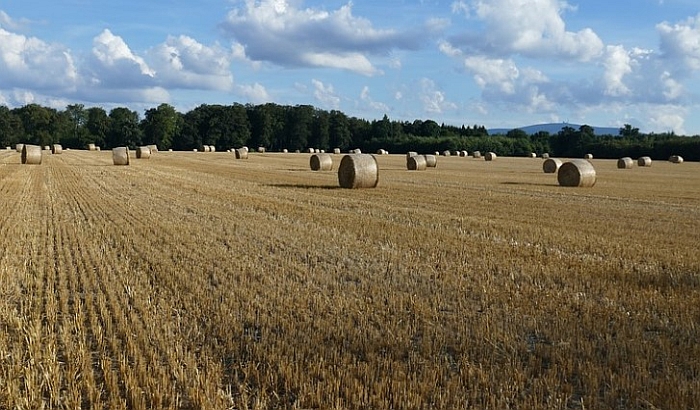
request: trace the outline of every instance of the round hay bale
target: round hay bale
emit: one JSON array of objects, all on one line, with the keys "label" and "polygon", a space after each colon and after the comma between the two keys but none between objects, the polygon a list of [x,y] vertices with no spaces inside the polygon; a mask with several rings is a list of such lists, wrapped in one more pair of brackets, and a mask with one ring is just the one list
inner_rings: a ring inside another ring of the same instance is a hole
[{"label": "round hay bale", "polygon": [[318,153],[320,154],[315,154],[310,157],[310,167],[312,171],[328,171],[332,170],[333,163],[331,155],[323,153]]},{"label": "round hay bale", "polygon": [[52,152],[52,154],[62,154],[63,149],[61,145],[59,144],[53,144],[51,148]]},{"label": "round hay bale", "polygon": [[555,158],[547,158],[543,163],[543,165],[542,165],[544,173],[556,173],[562,164],[562,160]]},{"label": "round hay bale", "polygon": [[593,187],[596,182],[596,172],[592,164],[586,160],[575,159],[564,163],[560,166],[557,175],[559,185],[569,187]]},{"label": "round hay bale", "polygon": [[442,155],[447,157],[451,156],[451,152],[448,150],[444,150],[446,151],[443,151]]},{"label": "round hay bale", "polygon": [[152,155],[153,154],[157,152],[158,152],[158,148],[156,144],[151,144],[149,145],[146,146],[151,150]]},{"label": "round hay bale", "polygon": [[307,153],[313,154],[315,153],[315,149],[313,148],[308,148],[307,151]]},{"label": "round hay bale", "polygon": [[95,151],[96,149],[96,145],[93,143],[89,143],[88,146],[88,150],[91,151]]},{"label": "round hay bale", "polygon": [[473,158],[477,158],[478,159],[482,157],[480,151],[475,151],[472,154],[472,156]]},{"label": "round hay bale", "polygon": [[408,153],[407,151],[406,157],[407,159],[411,157],[419,155],[418,154],[418,153],[414,151],[409,151]]},{"label": "round hay bale", "polygon": [[173,150],[174,149],[170,148],[169,147],[168,152],[173,152]]},{"label": "round hay bale", "polygon": [[95,150],[99,152],[100,150],[101,152],[101,147],[100,146],[96,146],[95,149]]},{"label": "round hay bale", "polygon": [[198,150],[199,149],[195,148],[194,147],[193,152],[198,152]]},{"label": "round hay bale", "polygon": [[[211,150],[209,145],[203,145],[203,149],[202,151],[206,153],[206,152],[210,152]],[[137,157],[138,159],[138,155],[137,153]]]},{"label": "round hay bale", "polygon": [[534,153],[530,153],[529,156],[531,158],[536,158],[537,156],[537,154],[533,152]]},{"label": "round hay bale", "polygon": [[365,154],[355,154],[353,155],[345,155],[342,159],[338,168],[338,179],[340,187],[352,189],[359,188],[373,188],[377,186],[379,181],[379,169],[376,159],[373,155]]},{"label": "round hay bale", "polygon": [[361,149],[357,148],[353,150],[352,153],[356,154],[360,154],[362,153]]},{"label": "round hay bale", "polygon": [[282,153],[286,153],[284,154],[288,153],[288,148],[287,150],[286,148],[282,150]]},{"label": "round hay bale", "polygon": [[24,144],[22,148],[21,157],[21,164],[33,164],[37,165],[41,164],[42,160],[42,147],[34,145]]},{"label": "round hay bale", "polygon": [[334,148],[333,151],[334,155],[335,153],[336,155],[341,153],[341,149],[339,148]]},{"label": "round hay bale", "polygon": [[114,165],[129,165],[129,151],[127,147],[117,147],[112,149],[112,156]]},{"label": "round hay bale", "polygon": [[492,152],[487,152],[484,157],[485,161],[492,161],[496,159],[497,157],[497,155],[496,154]]},{"label": "round hay bale", "polygon": [[437,164],[437,158],[439,154],[437,155],[424,155],[425,160],[426,162],[426,166],[429,168],[435,168]]},{"label": "round hay bale", "polygon": [[12,150],[11,146],[6,146],[6,150]]},{"label": "round hay bale", "polygon": [[216,152],[216,147],[214,145],[210,145],[209,148],[210,148],[210,152]]},{"label": "round hay bale", "polygon": [[584,155],[584,159],[588,160],[592,160],[593,159],[593,155],[589,153]]},{"label": "round hay bale", "polygon": [[440,156],[440,152],[439,151],[435,151],[433,155],[438,156]]},{"label": "round hay bale", "polygon": [[136,158],[139,159],[149,159],[151,155],[151,153],[150,149],[146,146],[140,146],[142,147],[137,147],[136,152]]},{"label": "round hay bale", "polygon": [[264,147],[258,147],[257,150],[258,153],[264,153],[266,152],[266,148]]},{"label": "round hay bale", "polygon": [[410,170],[415,170],[419,171],[424,170],[427,168],[427,164],[426,160],[424,156],[415,155],[408,158],[407,159],[407,169]]},{"label": "round hay bale", "polygon": [[679,164],[683,163],[684,159],[680,156],[678,155],[672,155],[669,159],[670,162],[675,164]]},{"label": "round hay bale", "polygon": [[458,155],[461,157],[466,157],[468,155],[468,151],[467,151],[461,150],[463,151],[458,151]]},{"label": "round hay bale", "polygon": [[248,159],[248,151],[242,148],[238,149],[236,149],[234,150],[236,159]]},{"label": "round hay bale", "polygon": [[620,169],[629,169],[633,167],[634,163],[634,161],[629,157],[624,157],[617,160],[617,168]]},{"label": "round hay bale", "polygon": [[15,145],[15,149],[17,152],[21,153],[25,144],[21,143],[19,143]]},{"label": "round hay bale", "polygon": [[549,153],[543,153],[542,156],[543,159],[548,159],[550,157]]},{"label": "round hay bale", "polygon": [[297,148],[294,152],[297,154],[301,153],[302,152],[298,149]]},{"label": "round hay bale", "polygon": [[43,146],[43,150],[48,151],[52,150],[51,149],[51,146],[45,145],[47,146]]},{"label": "round hay bale", "polygon": [[643,156],[643,157],[638,158],[637,162],[638,166],[643,167],[651,167],[652,163],[652,159],[651,158],[647,156]]}]

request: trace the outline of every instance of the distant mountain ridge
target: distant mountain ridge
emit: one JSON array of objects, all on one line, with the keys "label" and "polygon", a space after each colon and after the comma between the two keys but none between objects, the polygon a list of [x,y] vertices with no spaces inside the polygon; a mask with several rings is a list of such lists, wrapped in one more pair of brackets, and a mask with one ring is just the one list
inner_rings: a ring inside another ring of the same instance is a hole
[{"label": "distant mountain ridge", "polygon": [[[582,126],[580,124],[564,123],[547,123],[543,124],[539,124],[513,128],[495,128],[487,130],[490,136],[500,134],[504,135],[513,129],[520,129],[530,135],[543,131],[553,134],[557,134],[563,127],[570,127],[577,130]],[[603,127],[591,126],[594,130],[595,135],[611,135],[615,136],[619,135],[619,128],[613,127]]]}]

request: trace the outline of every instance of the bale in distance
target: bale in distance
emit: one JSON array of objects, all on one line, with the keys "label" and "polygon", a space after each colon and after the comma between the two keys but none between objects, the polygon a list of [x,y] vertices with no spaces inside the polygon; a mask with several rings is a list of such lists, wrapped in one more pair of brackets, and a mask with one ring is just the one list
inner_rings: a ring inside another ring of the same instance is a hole
[{"label": "bale in distance", "polygon": [[406,157],[407,159],[411,157],[419,155],[418,154],[418,153],[414,151],[409,151],[408,153],[407,151]]},{"label": "bale in distance", "polygon": [[407,158],[407,169],[410,170],[415,170],[419,171],[424,170],[427,168],[427,164],[426,160],[424,156],[416,155],[412,156]]},{"label": "bale in distance", "polygon": [[45,145],[47,146],[43,146],[43,150],[47,151],[51,150],[51,146]]},{"label": "bale in distance", "polygon": [[440,152],[439,151],[435,151],[433,154],[433,155],[438,156],[440,156]]},{"label": "bale in distance", "polygon": [[37,165],[41,164],[42,160],[42,147],[35,145],[24,144],[22,149],[21,156],[21,163],[30,165],[31,164]]},{"label": "bale in distance", "polygon": [[140,146],[142,147],[137,147],[136,152],[136,158],[139,159],[149,159],[151,155],[151,153],[150,149],[146,146]]},{"label": "bale in distance", "polygon": [[475,158],[481,158],[481,152],[479,151],[475,151],[472,153],[472,157]]},{"label": "bale in distance", "polygon": [[556,173],[562,164],[562,160],[555,158],[547,158],[543,163],[543,169],[544,173]]},{"label": "bale in distance", "polygon": [[644,156],[639,158],[638,158],[637,162],[638,166],[643,167],[651,167],[652,163],[652,159],[648,156]]},{"label": "bale in distance", "polygon": [[266,148],[264,147],[258,147],[257,150],[258,153],[264,153],[266,152]]},{"label": "bale in distance", "polygon": [[426,167],[431,168],[435,168],[437,164],[437,156],[439,155],[424,155],[425,161],[426,163]]},{"label": "bale in distance", "polygon": [[492,161],[496,159],[497,157],[497,155],[493,152],[487,152],[484,157],[485,161]]},{"label": "bale in distance", "polygon": [[310,167],[312,171],[328,171],[332,170],[333,163],[332,158],[330,154],[322,153],[318,153],[320,154],[315,154],[310,157]]},{"label": "bale in distance", "polygon": [[537,154],[533,152],[534,153],[530,153],[529,156],[531,158],[536,158],[537,156]]},{"label": "bale in distance", "polygon": [[356,154],[361,154],[362,152],[360,148],[355,148],[357,149],[351,150],[351,153]]},{"label": "bale in distance", "polygon": [[571,187],[593,187],[596,182],[596,172],[592,164],[586,160],[575,159],[564,163],[560,166],[557,174],[557,178],[560,186]]},{"label": "bale in distance", "polygon": [[288,153],[288,148],[287,150],[286,148],[282,150],[282,153],[286,153],[284,154]]},{"label": "bale in distance", "polygon": [[19,143],[15,145],[15,149],[17,152],[21,153],[25,144],[21,143]]},{"label": "bale in distance", "polygon": [[152,155],[153,154],[157,152],[158,152],[158,148],[156,144],[150,144],[146,146],[150,149]]},{"label": "bale in distance", "polygon": [[96,151],[96,145],[93,143],[89,143],[88,146],[88,150],[91,151]]},{"label": "bale in distance", "polygon": [[173,152],[173,150],[174,149],[170,148],[169,147],[168,152]]},{"label": "bale in distance", "polygon": [[443,151],[442,155],[447,157],[451,156],[451,152],[448,150],[444,150],[446,151]]},{"label": "bale in distance", "polygon": [[341,153],[341,149],[339,148],[334,148],[333,151],[333,153],[337,155]]},{"label": "bale in distance", "polygon": [[234,150],[236,159],[248,159],[248,150],[247,150],[243,148],[239,148]]},{"label": "bale in distance", "polygon": [[549,153],[543,153],[542,156],[543,159],[548,159],[550,157]]},{"label": "bale in distance", "polygon": [[307,151],[308,153],[313,154],[315,153],[315,149],[313,148],[308,148]]},{"label": "bale in distance", "polygon": [[631,157],[623,157],[617,160],[617,168],[620,169],[629,169],[633,167],[634,163],[634,162]]},{"label": "bale in distance", "polygon": [[216,152],[216,147],[214,145],[211,145],[209,146],[210,152]]},{"label": "bale in distance", "polygon": [[112,156],[114,165],[129,165],[129,151],[127,147],[117,147],[112,149]]},{"label": "bale in distance", "polygon": [[[208,145],[203,145],[203,150],[201,151],[206,152],[210,152],[211,150],[210,151],[210,146]],[[138,150],[137,152],[137,159],[138,157]]]},{"label": "bale in distance", "polygon": [[53,144],[51,148],[52,152],[52,154],[62,154],[63,149],[61,144]]},{"label": "bale in distance", "polygon": [[683,163],[684,159],[680,156],[678,155],[672,155],[669,159],[670,162],[675,164],[679,164]]},{"label": "bale in distance", "polygon": [[340,187],[352,189],[359,188],[372,188],[376,187],[379,181],[379,168],[375,157],[368,154],[357,154],[353,155],[345,155],[342,159],[338,168],[338,179]]},{"label": "bale in distance", "polygon": [[593,159],[593,155],[589,153],[588,153],[584,155],[584,159],[588,160],[592,160]]}]

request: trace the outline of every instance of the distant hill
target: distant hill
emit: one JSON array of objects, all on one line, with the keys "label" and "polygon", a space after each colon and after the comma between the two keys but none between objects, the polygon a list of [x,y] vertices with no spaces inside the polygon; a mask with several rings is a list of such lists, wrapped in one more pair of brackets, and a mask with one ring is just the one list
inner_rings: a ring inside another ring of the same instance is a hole
[{"label": "distant hill", "polygon": [[[530,135],[542,131],[552,134],[557,134],[563,127],[570,127],[578,131],[581,125],[568,123],[547,123],[545,124],[539,124],[522,127],[516,127]],[[596,135],[611,135],[615,136],[619,135],[619,128],[613,127],[604,127],[590,126],[593,128]],[[489,135],[493,135],[500,134],[504,135],[514,128],[494,128],[488,130]]]}]

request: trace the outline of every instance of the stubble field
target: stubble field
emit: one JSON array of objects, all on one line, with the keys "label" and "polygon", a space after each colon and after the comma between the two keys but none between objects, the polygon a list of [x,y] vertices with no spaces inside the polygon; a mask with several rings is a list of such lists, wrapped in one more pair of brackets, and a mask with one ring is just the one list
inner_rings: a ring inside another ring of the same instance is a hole
[{"label": "stubble field", "polygon": [[307,154],[251,154],[249,160],[235,160],[232,153],[161,152],[127,167],[113,166],[110,152],[71,151],[45,156],[41,166],[20,165],[18,152],[0,151],[0,408],[183,409],[262,409],[649,408],[692,408],[700,402],[700,164],[655,161],[651,168],[616,169],[614,160],[593,160],[599,178],[594,188],[561,188],[553,174],[543,174],[540,159],[500,158],[493,162],[460,157],[439,158],[436,170],[406,171],[402,155],[378,156],[380,183],[376,189],[348,190],[337,188],[337,155],[332,172],[310,172]]}]

